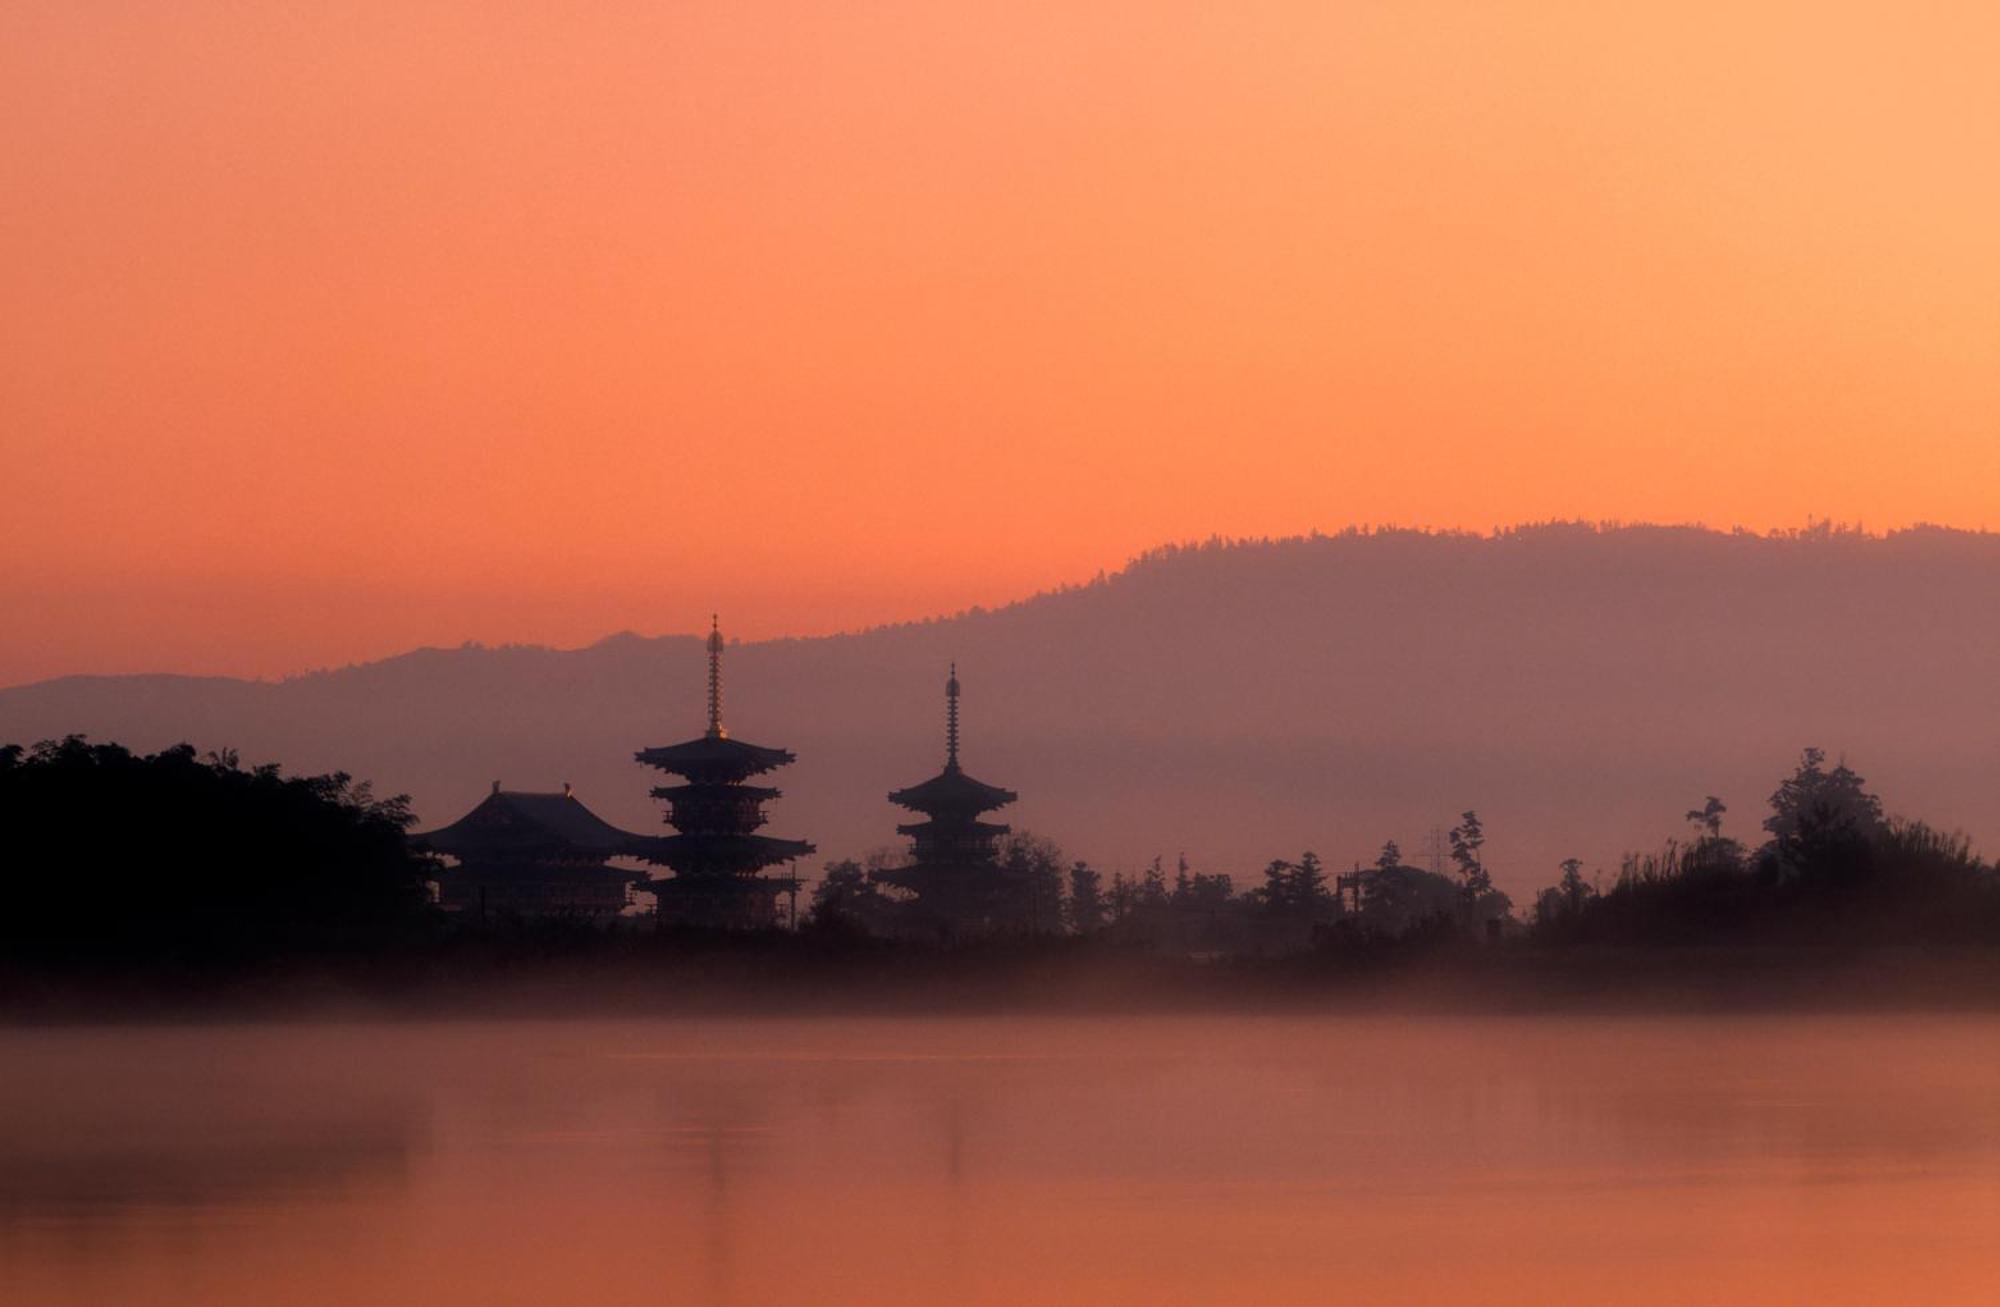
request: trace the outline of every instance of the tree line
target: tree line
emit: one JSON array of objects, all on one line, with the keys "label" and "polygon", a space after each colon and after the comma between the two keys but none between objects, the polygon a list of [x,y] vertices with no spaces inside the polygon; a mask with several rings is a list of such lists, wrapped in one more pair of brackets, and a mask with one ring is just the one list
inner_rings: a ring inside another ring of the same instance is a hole
[{"label": "tree line", "polygon": [[[1691,833],[1654,852],[1628,854],[1608,879],[1573,857],[1559,863],[1524,915],[1494,883],[1485,859],[1486,827],[1476,810],[1466,810],[1449,832],[1449,874],[1409,865],[1396,841],[1386,841],[1372,865],[1333,875],[1314,851],[1272,861],[1243,889],[1228,875],[1194,871],[1182,857],[1170,875],[1158,856],[1138,875],[1104,874],[1036,836],[1010,836],[992,882],[1015,906],[988,919],[996,931],[1063,933],[1178,951],[1251,954],[1408,941],[1501,941],[1540,946],[1793,943],[2000,943],[2000,871],[1976,856],[1967,837],[1885,814],[1883,803],[1849,765],[1810,747],[1769,797],[1760,843],[1749,845],[1724,833],[1728,806],[1712,794],[1684,814]],[[865,863],[830,862],[812,898],[809,922],[822,931],[867,931],[893,919],[892,891],[878,884]]]},{"label": "tree line", "polygon": [[133,962],[203,965],[367,948],[407,939],[428,921],[433,860],[410,846],[411,813],[407,797],[380,798],[346,774],[285,777],[276,765],[245,767],[231,750],[200,755],[188,744],[141,756],[118,745],[72,737],[27,749],[0,746],[0,942],[8,961]]},{"label": "tree line", "polygon": [[[1233,876],[1155,857],[1140,872],[1106,874],[1036,835],[1011,835],[973,889],[969,938],[1068,938],[1178,955],[1265,956],[1395,945],[1494,945],[1551,949],[1605,946],[1779,944],[2000,944],[2000,876],[1961,836],[1893,816],[1848,763],[1809,748],[1770,795],[1755,844],[1729,834],[1729,807],[1714,795],[1686,810],[1687,835],[1604,873],[1565,859],[1523,913],[1494,885],[1486,860],[1487,826],[1468,809],[1450,831],[1447,872],[1412,866],[1394,841],[1385,841],[1372,864],[1337,873],[1312,851],[1273,859],[1240,883]],[[285,776],[275,765],[245,767],[232,752],[201,754],[185,745],[149,755],[77,738],[0,749],[0,957],[9,962],[240,962],[386,947],[421,948],[457,929],[435,907],[429,890],[439,864],[407,838],[413,819],[406,797],[379,798],[347,775]],[[893,934],[899,890],[877,878],[892,855],[828,863],[805,908],[800,932],[818,940]]]}]

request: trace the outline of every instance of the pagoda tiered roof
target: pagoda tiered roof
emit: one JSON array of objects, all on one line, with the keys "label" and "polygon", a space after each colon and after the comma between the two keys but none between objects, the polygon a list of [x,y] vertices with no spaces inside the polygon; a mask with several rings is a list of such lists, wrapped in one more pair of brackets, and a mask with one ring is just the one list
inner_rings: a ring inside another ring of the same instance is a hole
[{"label": "pagoda tiered roof", "polygon": [[743,785],[725,782],[691,782],[684,784],[654,787],[649,793],[652,798],[667,800],[729,796],[752,799],[763,803],[783,796],[778,788]]},{"label": "pagoda tiered roof", "polygon": [[891,792],[887,797],[892,803],[923,813],[945,812],[978,813],[1004,806],[1019,799],[1016,792],[979,781],[964,773],[953,760],[939,775],[913,786]]},{"label": "pagoda tiered roof", "polygon": [[815,847],[811,842],[751,834],[699,832],[650,837],[639,836],[629,851],[641,859],[687,872],[696,869],[705,874],[747,874],[768,866],[814,853]]},{"label": "pagoda tiered roof", "polygon": [[968,820],[943,824],[930,821],[900,824],[895,828],[900,835],[922,838],[936,831],[947,831],[956,836],[973,835],[994,839],[1012,832],[1011,826],[1005,824]]},{"label": "pagoda tiered roof", "polygon": [[737,779],[764,772],[795,762],[795,754],[788,750],[754,745],[716,731],[677,744],[642,749],[635,754],[636,760],[645,765],[688,777],[692,780],[714,775],[724,775]]}]

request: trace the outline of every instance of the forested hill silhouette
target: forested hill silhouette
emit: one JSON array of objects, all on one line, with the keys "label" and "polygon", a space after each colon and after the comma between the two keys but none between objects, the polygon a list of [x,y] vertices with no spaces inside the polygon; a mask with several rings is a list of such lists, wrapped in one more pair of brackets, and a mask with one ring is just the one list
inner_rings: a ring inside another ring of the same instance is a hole
[{"label": "forested hill silhouette", "polygon": [[[997,609],[845,636],[741,644],[730,653],[731,725],[750,738],[782,738],[799,754],[773,815],[835,857],[893,843],[897,816],[882,796],[939,760],[938,685],[953,658],[965,683],[966,765],[1007,778],[1021,796],[1012,820],[1111,870],[1184,850],[1197,868],[1249,876],[1272,857],[1310,847],[1338,869],[1395,839],[1421,863],[1429,830],[1476,806],[1486,821],[1495,880],[1522,900],[1568,856],[1610,872],[1633,842],[1680,832],[1685,808],[1712,794],[1749,813],[1803,745],[1854,758],[1910,815],[1965,830],[1990,851],[2000,834],[2000,535],[1921,529],[1877,537],[1827,528],[1770,537],[1679,528],[1550,525],[1480,536],[1396,531],[1161,549],[1096,582]],[[381,792],[408,792],[423,823],[450,821],[500,780],[532,789],[571,781],[605,820],[643,830],[659,820],[632,752],[662,732],[699,727],[703,664],[699,638],[619,636],[573,652],[527,647],[435,649],[273,683],[157,676],[64,679],[0,692],[0,742],[82,733],[150,750],[181,742],[371,778]]]}]

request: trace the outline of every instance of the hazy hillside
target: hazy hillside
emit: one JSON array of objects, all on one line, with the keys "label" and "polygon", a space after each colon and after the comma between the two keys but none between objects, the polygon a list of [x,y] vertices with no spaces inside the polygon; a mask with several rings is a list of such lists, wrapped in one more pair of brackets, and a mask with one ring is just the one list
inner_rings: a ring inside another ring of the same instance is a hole
[{"label": "hazy hillside", "polygon": [[[1487,818],[1499,881],[1512,892],[1547,880],[1565,855],[1612,868],[1621,849],[1678,832],[1681,812],[1715,792],[1731,804],[1730,831],[1749,839],[1776,778],[1805,743],[1845,753],[1897,809],[1967,829],[1990,851],[2000,835],[2000,536],[1937,531],[1772,538],[1681,529],[1543,527],[1487,538],[1390,533],[1162,551],[1099,583],[993,611],[851,636],[740,645],[728,656],[728,721],[737,736],[798,751],[770,830],[817,840],[823,855],[857,853],[895,840],[886,790],[927,777],[941,763],[941,684],[953,657],[965,682],[967,768],[1024,796],[1007,817],[1115,868],[1184,849],[1199,866],[1248,876],[1268,858],[1312,847],[1333,863],[1369,857],[1386,836],[1417,853],[1428,830],[1473,805]],[[574,652],[529,648],[431,650],[272,684],[170,677],[72,678],[0,692],[0,741],[82,732],[148,749],[183,739],[300,769],[343,769],[413,795],[427,825],[456,818],[498,777],[514,788],[554,788],[569,779],[603,817],[639,829],[657,820],[632,750],[696,733],[704,673],[697,639],[617,637]]]}]

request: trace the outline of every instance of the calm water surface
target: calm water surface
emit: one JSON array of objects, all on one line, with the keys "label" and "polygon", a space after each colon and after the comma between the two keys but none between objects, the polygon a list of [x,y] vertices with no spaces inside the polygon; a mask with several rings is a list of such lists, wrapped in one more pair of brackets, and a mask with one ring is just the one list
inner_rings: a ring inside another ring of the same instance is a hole
[{"label": "calm water surface", "polygon": [[1521,1020],[1229,1018],[558,1022],[311,1025],[0,1033],[0,1301],[9,1304],[535,1304],[2000,1302],[2000,1024],[1984,1018],[1860,1019]]}]

